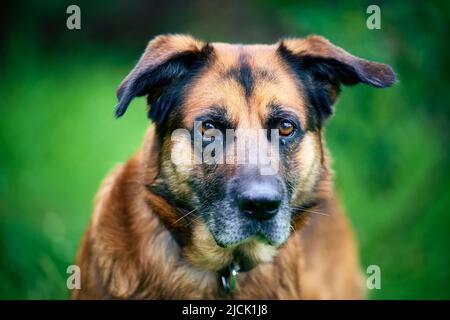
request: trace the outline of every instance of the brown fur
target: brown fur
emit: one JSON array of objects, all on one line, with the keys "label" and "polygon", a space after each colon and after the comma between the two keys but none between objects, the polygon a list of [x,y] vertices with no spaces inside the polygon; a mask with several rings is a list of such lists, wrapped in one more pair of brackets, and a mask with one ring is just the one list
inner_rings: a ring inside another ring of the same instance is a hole
[{"label": "brown fur", "polygon": [[[220,285],[217,271],[230,263],[234,249],[217,246],[202,219],[183,219],[178,207],[168,199],[152,191],[151,187],[159,184],[164,179],[171,193],[189,201],[193,193],[186,178],[196,170],[195,166],[174,166],[169,159],[173,144],[169,136],[159,137],[155,126],[151,126],[141,149],[130,160],[114,169],[103,183],[97,196],[95,209],[77,257],[77,264],[81,267],[82,289],[73,291],[74,299],[136,298],[155,299],[210,299],[225,298],[248,299],[357,299],[365,297],[353,234],[333,189],[329,158],[322,140],[322,130],[307,131],[291,161],[295,162],[298,175],[292,205],[300,205],[311,198],[317,202],[316,206],[293,218],[293,231],[285,244],[278,248],[255,242],[247,242],[240,248],[261,263],[253,269],[239,274],[236,292],[229,296]],[[119,97],[126,90],[126,86],[141,69],[160,64],[176,54],[186,51],[201,51],[206,46],[213,47],[212,62],[189,83],[180,113],[185,127],[189,127],[204,107],[212,105],[225,105],[230,116],[242,128],[263,128],[262,120],[267,116],[267,105],[274,102],[286,106],[297,115],[303,126],[307,128],[308,116],[305,93],[301,84],[276,51],[278,45],[265,45],[239,46],[220,43],[206,44],[187,36],[161,36],[152,41],[137,66],[123,82],[119,91]],[[289,39],[282,43],[294,53],[334,57],[348,63],[354,63],[351,55],[316,36],[305,39]],[[228,70],[244,60],[260,75],[250,94],[233,78],[227,76]],[[234,170],[233,165],[222,170]],[[205,183],[212,177],[205,175]],[[185,141],[187,150],[191,146]],[[335,100],[336,90],[331,98]]]}]

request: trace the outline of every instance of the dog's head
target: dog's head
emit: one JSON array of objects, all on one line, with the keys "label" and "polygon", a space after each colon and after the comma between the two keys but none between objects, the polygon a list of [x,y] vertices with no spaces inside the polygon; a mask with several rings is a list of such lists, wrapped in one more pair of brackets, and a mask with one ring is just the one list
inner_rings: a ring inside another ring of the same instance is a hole
[{"label": "dog's head", "polygon": [[365,60],[352,55],[319,36],[312,36],[302,39],[285,39],[273,45],[234,45],[222,43],[206,43],[184,35],[164,35],[151,41],[137,65],[123,81],[118,90],[119,103],[116,108],[116,117],[123,115],[132,99],[138,96],[148,96],[149,117],[156,127],[158,150],[157,175],[150,185],[182,209],[176,223],[182,222],[191,225],[191,243],[186,253],[196,264],[212,269],[219,269],[238,256],[242,263],[250,265],[271,259],[279,246],[287,240],[300,212],[313,205],[317,199],[317,191],[327,168],[322,142],[321,130],[325,121],[332,113],[341,85],[353,85],[361,82],[377,87],[391,86],[395,81],[395,76],[390,66]]}]

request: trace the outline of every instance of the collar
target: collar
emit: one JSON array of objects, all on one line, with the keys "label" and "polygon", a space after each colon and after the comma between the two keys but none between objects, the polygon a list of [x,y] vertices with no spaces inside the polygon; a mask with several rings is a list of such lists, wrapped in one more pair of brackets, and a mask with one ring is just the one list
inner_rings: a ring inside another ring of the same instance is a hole
[{"label": "collar", "polygon": [[229,265],[219,272],[219,274],[223,289],[228,293],[233,294],[236,288],[237,279],[237,276],[240,270],[240,267],[238,263],[234,260],[229,264]]}]

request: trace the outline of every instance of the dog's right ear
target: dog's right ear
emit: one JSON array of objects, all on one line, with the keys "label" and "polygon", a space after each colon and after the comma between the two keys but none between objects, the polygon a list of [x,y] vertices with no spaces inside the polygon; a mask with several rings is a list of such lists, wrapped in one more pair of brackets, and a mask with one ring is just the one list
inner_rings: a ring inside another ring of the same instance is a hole
[{"label": "dog's right ear", "polygon": [[136,97],[147,95],[149,106],[149,117],[158,124],[162,122],[172,107],[178,103],[179,89],[192,76],[207,62],[212,53],[212,47],[207,43],[197,40],[190,36],[184,35],[162,35],[155,38],[149,43],[144,53],[136,65],[120,85],[117,91],[118,103],[115,110],[115,116],[119,117],[124,114],[133,98]]}]

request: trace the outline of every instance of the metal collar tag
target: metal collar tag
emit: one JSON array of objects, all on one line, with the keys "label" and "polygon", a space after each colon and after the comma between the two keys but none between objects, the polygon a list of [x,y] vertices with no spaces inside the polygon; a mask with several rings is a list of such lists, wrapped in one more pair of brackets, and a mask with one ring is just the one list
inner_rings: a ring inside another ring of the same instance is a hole
[{"label": "metal collar tag", "polygon": [[238,273],[240,269],[239,265],[234,261],[232,261],[228,267],[220,274],[222,285],[224,289],[227,293],[233,293],[236,287],[237,277]]}]

